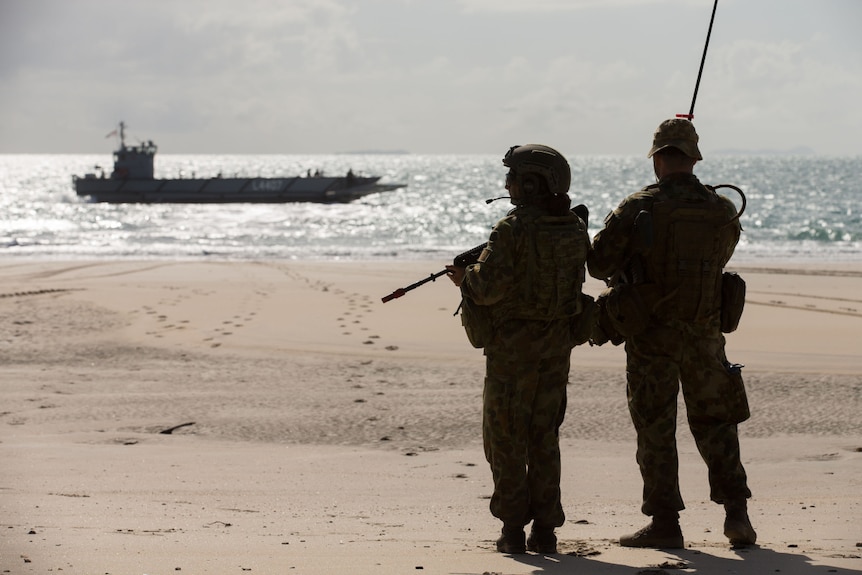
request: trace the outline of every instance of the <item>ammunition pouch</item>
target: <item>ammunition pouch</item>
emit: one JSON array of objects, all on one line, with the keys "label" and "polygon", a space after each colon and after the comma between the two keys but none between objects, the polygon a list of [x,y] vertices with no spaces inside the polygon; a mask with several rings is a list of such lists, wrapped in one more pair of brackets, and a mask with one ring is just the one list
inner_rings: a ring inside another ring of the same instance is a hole
[{"label": "ammunition pouch", "polygon": [[580,293],[580,313],[572,317],[570,326],[571,344],[574,347],[583,344],[592,339],[593,326],[596,320],[597,312],[597,307],[596,302],[593,297],[584,293]]},{"label": "ammunition pouch", "polygon": [[731,272],[723,272],[721,279],[721,293],[720,326],[721,332],[726,333],[730,333],[736,330],[742,315],[744,308],[746,292],[746,285],[744,280],[738,274]]},{"label": "ammunition pouch", "polygon": [[483,348],[491,341],[494,331],[490,308],[476,304],[466,297],[462,298],[460,310],[461,321],[471,345],[476,348]]}]

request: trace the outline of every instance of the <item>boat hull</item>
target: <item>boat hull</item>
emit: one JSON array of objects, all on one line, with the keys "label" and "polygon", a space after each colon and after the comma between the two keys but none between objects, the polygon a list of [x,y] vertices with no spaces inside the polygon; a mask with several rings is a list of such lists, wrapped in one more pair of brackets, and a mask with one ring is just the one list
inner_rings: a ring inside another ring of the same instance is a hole
[{"label": "boat hull", "polygon": [[370,194],[396,189],[404,186],[395,184],[378,184],[379,177],[301,177],[267,178],[151,179],[131,179],[101,178],[90,176],[73,179],[77,195],[87,197],[96,202],[121,203],[283,203],[294,202],[339,203],[349,202]]}]

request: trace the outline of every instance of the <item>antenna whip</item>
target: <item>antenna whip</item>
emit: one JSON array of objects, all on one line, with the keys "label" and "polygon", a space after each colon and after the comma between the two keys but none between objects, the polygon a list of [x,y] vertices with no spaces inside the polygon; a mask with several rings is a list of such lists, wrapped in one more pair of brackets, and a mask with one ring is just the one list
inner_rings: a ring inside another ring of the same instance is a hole
[{"label": "antenna whip", "polygon": [[694,110],[700,82],[704,67],[708,47],[716,11],[718,2],[718,0],[715,0],[710,21],[707,35],[695,87],[691,103],[689,114],[677,114],[676,117],[681,118],[686,118],[690,121],[692,121],[694,117]]}]

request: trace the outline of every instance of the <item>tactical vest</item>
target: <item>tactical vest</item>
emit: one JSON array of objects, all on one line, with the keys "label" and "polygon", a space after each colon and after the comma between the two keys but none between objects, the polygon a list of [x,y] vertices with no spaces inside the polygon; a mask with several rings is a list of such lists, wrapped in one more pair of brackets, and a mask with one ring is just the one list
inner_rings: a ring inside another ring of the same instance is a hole
[{"label": "tactical vest", "polygon": [[708,187],[709,193],[700,201],[696,201],[671,198],[660,189],[655,194],[651,211],[653,235],[653,245],[643,254],[649,280],[659,287],[657,298],[652,307],[653,314],[687,321],[700,323],[717,317],[721,306],[721,282],[724,248],[723,242],[728,241],[727,233],[723,233],[730,221],[727,211],[721,206],[718,195]]},{"label": "tactical vest", "polygon": [[581,292],[584,279],[584,264],[586,260],[589,242],[586,226],[578,216],[571,213],[563,216],[518,217],[515,225],[520,228],[519,233],[523,238],[517,268],[517,296],[504,303],[496,310],[498,317],[544,320],[548,321],[577,315],[582,311]]}]

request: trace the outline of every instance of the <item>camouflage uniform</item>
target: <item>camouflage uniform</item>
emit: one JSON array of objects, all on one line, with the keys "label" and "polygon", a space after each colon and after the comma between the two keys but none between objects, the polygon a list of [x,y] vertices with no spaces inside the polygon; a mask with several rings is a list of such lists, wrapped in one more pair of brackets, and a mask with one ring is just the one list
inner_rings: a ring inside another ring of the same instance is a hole
[{"label": "camouflage uniform", "polygon": [[[666,253],[666,244],[652,245],[653,253],[643,259],[645,281],[658,289],[654,298],[647,302],[651,313],[644,332],[626,337],[628,406],[637,434],[637,459],[644,482],[642,513],[652,516],[679,512],[684,507],[679,488],[676,440],[677,398],[681,383],[690,428],[700,453],[709,468],[710,499],[719,503],[744,500],[751,496],[740,457],[737,424],[748,417],[748,407],[740,373],[728,364],[725,354],[725,340],[720,330],[720,273],[733,254],[741,229],[737,219],[720,229],[712,237],[714,258],[708,273],[697,271],[695,281],[703,281],[705,300],[697,303],[698,312],[692,317],[683,311],[691,302],[682,301],[684,289],[671,289],[662,283],[672,266],[682,266],[683,259]],[[639,249],[637,235],[633,233],[635,219],[642,210],[653,211],[658,199],[679,200],[703,207],[708,201],[730,221],[736,213],[733,203],[703,186],[693,174],[673,174],[627,198],[606,219],[604,229],[595,236],[587,265],[591,276],[605,280],[630,271],[626,269]],[[668,227],[666,221],[653,223],[658,234]]]},{"label": "camouflage uniform", "polygon": [[[486,457],[492,470],[494,489],[490,505],[491,513],[507,525],[522,526],[530,523],[552,528],[564,524],[565,517],[560,501],[560,457],[558,432],[564,418],[571,349],[571,318],[580,311],[579,297],[589,240],[585,225],[576,215],[546,216],[535,206],[520,206],[497,224],[478,263],[467,268],[461,287],[463,296],[482,306],[489,306],[494,328],[493,338],[485,345],[486,365],[483,399],[483,438]],[[551,232],[541,225],[543,221],[555,224]]]}]

